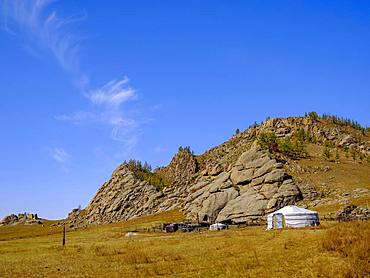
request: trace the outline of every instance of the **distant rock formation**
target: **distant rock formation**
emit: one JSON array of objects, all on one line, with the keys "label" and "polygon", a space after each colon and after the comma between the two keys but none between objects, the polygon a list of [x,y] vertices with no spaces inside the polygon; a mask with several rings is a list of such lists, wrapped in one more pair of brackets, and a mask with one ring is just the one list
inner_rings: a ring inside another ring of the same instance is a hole
[{"label": "distant rock formation", "polygon": [[39,218],[37,214],[27,213],[19,213],[18,215],[12,214],[5,217],[4,218],[0,223],[0,226],[15,225],[20,224],[31,225],[38,224],[42,224],[42,219]]},{"label": "distant rock formation", "polygon": [[351,204],[350,204],[341,208],[336,214],[336,219],[339,221],[344,221],[363,220],[370,220],[370,209],[364,208]]}]

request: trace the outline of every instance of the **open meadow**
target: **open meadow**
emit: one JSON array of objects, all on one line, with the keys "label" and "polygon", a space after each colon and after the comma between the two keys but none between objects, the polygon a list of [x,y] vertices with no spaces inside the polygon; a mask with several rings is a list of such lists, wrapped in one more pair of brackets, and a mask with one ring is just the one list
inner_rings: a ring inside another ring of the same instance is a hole
[{"label": "open meadow", "polygon": [[[237,228],[216,232],[207,231],[187,233],[178,232],[173,234],[145,232],[146,228],[151,227],[158,223],[183,219],[181,213],[175,211],[153,216],[143,217],[130,221],[92,227],[67,232],[67,242],[65,247],[61,247],[62,231],[60,227],[51,226],[54,222],[49,222],[42,226],[12,226],[0,228],[0,277],[177,277],[352,277],[364,277],[370,273],[369,259],[370,255],[370,222],[355,222],[345,223],[325,222],[317,228],[292,229],[268,231],[263,226]],[[136,237],[124,237],[125,233],[131,230],[139,231]]]}]

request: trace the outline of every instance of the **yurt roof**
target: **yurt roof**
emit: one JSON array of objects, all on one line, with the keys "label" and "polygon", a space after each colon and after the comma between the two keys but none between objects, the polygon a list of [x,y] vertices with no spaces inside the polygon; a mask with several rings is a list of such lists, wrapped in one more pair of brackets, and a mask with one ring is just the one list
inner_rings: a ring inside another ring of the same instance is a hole
[{"label": "yurt roof", "polygon": [[297,214],[317,214],[317,212],[291,205],[287,206],[286,206],[268,215],[280,214],[287,215],[292,214],[296,215]]},{"label": "yurt roof", "polygon": [[215,223],[209,226],[216,227],[222,227],[227,226],[225,224],[221,223]]}]

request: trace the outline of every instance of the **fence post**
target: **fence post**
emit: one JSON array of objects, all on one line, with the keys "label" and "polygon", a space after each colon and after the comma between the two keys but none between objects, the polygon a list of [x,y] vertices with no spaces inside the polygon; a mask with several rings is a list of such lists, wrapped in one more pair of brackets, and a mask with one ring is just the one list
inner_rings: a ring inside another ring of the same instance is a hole
[{"label": "fence post", "polygon": [[62,246],[65,246],[66,240],[66,227],[64,222],[63,229],[63,233],[62,242]]}]

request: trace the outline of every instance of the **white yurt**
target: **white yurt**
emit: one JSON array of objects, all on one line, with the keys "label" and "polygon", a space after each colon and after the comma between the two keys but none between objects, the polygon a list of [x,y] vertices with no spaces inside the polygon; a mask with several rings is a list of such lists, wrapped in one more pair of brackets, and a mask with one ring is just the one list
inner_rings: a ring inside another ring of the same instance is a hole
[{"label": "white yurt", "polygon": [[220,223],[217,223],[210,225],[209,230],[212,231],[217,231],[227,229],[227,225]]},{"label": "white yurt", "polygon": [[302,227],[311,226],[315,226],[320,225],[318,212],[309,210],[295,206],[291,205],[282,208],[272,213],[267,216],[267,230],[274,229],[280,229],[286,227],[298,228]]}]

